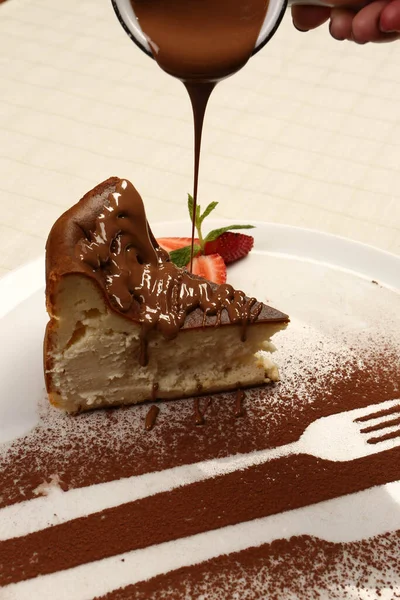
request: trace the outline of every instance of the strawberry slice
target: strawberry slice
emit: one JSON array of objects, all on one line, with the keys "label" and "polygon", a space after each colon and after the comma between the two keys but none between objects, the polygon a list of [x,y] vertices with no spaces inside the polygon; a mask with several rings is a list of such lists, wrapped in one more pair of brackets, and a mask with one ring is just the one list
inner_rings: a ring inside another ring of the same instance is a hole
[{"label": "strawberry slice", "polygon": [[205,243],[204,251],[205,255],[213,254],[217,253],[222,257],[226,264],[231,263],[244,257],[250,252],[254,244],[254,237],[240,233],[236,233],[228,231],[223,233],[213,241],[209,241]]},{"label": "strawberry slice", "polygon": [[[191,245],[191,238],[185,237],[166,237],[164,238],[158,238],[157,241],[162,248],[168,252],[182,248]],[[198,245],[198,239],[195,238],[194,243]]]},{"label": "strawberry slice", "polygon": [[[218,202],[211,202],[203,212],[198,204],[195,211],[193,198],[189,193],[188,198],[188,209],[190,217],[197,231],[198,238],[193,238],[193,267],[192,272],[216,283],[224,283],[226,279],[226,265],[246,256],[252,248],[254,243],[253,237],[247,235],[232,233],[233,230],[253,229],[253,225],[234,224],[214,229],[204,237],[202,231],[202,223],[217,206]],[[192,251],[192,238],[176,237],[166,237],[157,239],[160,246],[169,253],[170,260],[178,267],[190,269],[190,262]]]},{"label": "strawberry slice", "polygon": [[202,255],[198,256],[193,259],[193,264],[192,273],[202,277],[212,282],[219,284],[225,283],[227,275],[226,266],[222,257],[216,253],[208,256]]}]

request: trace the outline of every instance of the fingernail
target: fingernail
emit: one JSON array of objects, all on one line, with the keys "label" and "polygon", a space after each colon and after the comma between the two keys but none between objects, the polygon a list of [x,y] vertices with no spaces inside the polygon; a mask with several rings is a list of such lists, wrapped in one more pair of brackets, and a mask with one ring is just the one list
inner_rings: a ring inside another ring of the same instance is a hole
[{"label": "fingernail", "polygon": [[343,41],[346,39],[344,38],[340,38],[338,37],[332,33],[332,21],[330,21],[329,24],[329,32],[331,36],[332,37],[337,41]]},{"label": "fingernail", "polygon": [[310,31],[307,29],[303,29],[299,28],[293,21],[293,25],[296,30],[303,33]]},{"label": "fingernail", "polygon": [[351,34],[351,41],[352,41],[357,44],[360,45],[364,45],[368,42],[366,41],[359,41],[355,39],[353,32]]},{"label": "fingernail", "polygon": [[382,33],[396,33],[396,30],[386,28],[381,25],[379,25],[379,28]]}]

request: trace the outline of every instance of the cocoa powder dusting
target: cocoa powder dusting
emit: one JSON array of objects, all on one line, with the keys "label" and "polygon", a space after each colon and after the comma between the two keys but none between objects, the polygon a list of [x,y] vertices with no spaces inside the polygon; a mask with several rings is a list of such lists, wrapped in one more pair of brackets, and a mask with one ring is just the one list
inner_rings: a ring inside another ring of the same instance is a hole
[{"label": "cocoa powder dusting", "polygon": [[391,600],[400,598],[400,594],[393,589],[400,584],[400,531],[357,542],[335,544],[308,536],[295,537],[289,540],[279,540],[239,552],[221,556],[198,565],[183,568],[113,592],[103,596],[100,600],[162,600],[180,598],[205,598],[212,600],[235,598],[242,600],[283,600],[287,598],[294,600],[351,600],[365,598],[379,598],[384,595]]},{"label": "cocoa powder dusting", "polygon": [[[309,505],[399,479],[400,447],[390,451],[348,462],[331,462],[304,455],[295,455],[170,490],[64,523],[25,536],[0,541],[0,586],[63,570],[111,556],[216,529],[260,518]],[[47,549],[57,547],[57,552],[49,553]],[[9,560],[9,557],[18,557],[18,561]]]}]

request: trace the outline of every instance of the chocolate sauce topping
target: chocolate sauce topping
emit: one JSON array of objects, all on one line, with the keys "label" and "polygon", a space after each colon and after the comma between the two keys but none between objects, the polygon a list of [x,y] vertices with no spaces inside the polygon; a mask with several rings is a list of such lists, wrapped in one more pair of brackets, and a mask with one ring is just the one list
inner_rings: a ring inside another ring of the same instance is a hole
[{"label": "chocolate sauce topping", "polygon": [[152,50],[154,58],[163,70],[182,81],[188,90],[193,109],[195,142],[194,167],[192,245],[190,271],[192,270],[193,252],[194,224],[196,211],[202,128],[208,99],[216,83],[240,70],[247,62],[254,50],[258,36],[267,12],[268,0],[244,0],[239,2],[230,0],[131,0],[132,6]]},{"label": "chocolate sauce topping", "polygon": [[[242,334],[246,324],[257,321],[264,306],[253,298],[247,298],[244,293],[227,284],[216,286],[177,267],[169,260],[165,252],[158,247],[148,226],[142,199],[132,184],[125,180],[120,180],[114,192],[110,193],[94,224],[94,228],[78,241],[75,247],[75,257],[90,269],[92,274],[106,291],[110,304],[115,310],[140,323],[142,328],[142,347],[140,361],[143,366],[147,361],[146,341],[150,330],[157,329],[167,339],[173,339],[184,326],[189,313],[201,308],[206,317],[214,317],[214,325],[218,326],[228,319],[228,323],[240,325]],[[276,311],[274,321],[287,321],[285,315]]]}]

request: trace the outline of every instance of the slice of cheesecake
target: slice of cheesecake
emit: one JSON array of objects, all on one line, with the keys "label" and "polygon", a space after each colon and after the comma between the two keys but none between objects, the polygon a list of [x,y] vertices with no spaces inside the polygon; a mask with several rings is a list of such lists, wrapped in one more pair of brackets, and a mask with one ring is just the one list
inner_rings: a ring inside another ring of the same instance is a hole
[{"label": "slice of cheesecake", "polygon": [[178,398],[251,386],[279,379],[277,368],[270,358],[272,335],[286,327],[289,319],[286,315],[251,298],[227,285],[216,285],[175,266],[157,243],[147,223],[142,199],[130,182],[111,177],[85,195],[81,201],[60,217],[51,230],[46,247],[46,292],[47,308],[50,318],[45,335],[44,356],[46,385],[51,403],[69,412],[77,412],[99,407],[138,403],[149,399]]}]

